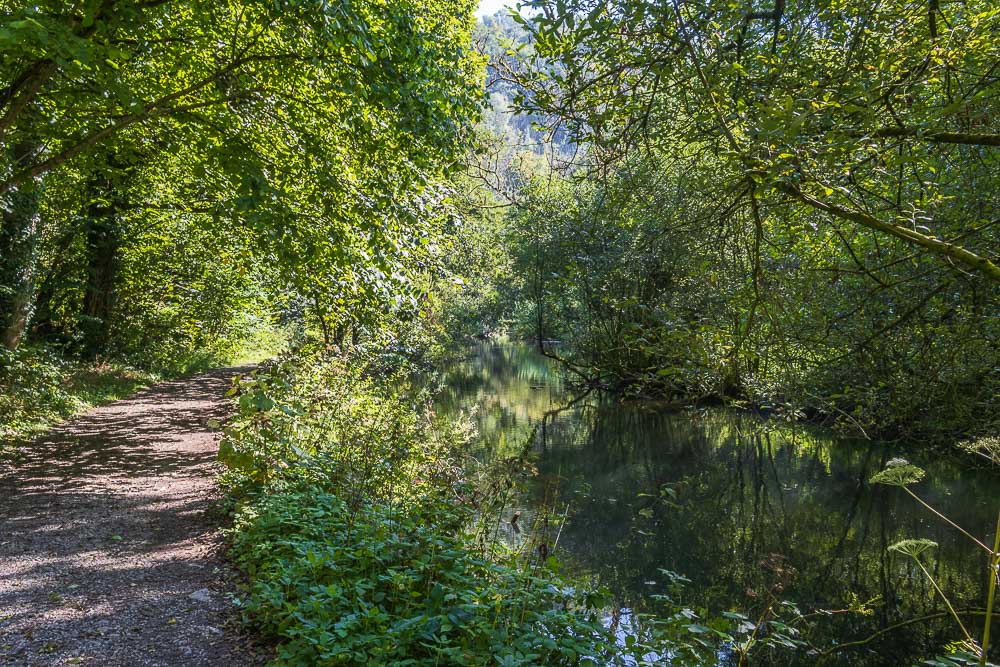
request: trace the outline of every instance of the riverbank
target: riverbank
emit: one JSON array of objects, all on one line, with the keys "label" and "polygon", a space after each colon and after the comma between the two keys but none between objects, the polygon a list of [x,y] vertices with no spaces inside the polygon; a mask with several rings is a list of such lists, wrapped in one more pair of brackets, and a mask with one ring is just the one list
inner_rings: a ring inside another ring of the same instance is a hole
[{"label": "riverbank", "polygon": [[670,368],[633,374],[610,381],[603,376],[600,367],[575,360],[569,350],[557,352],[562,342],[546,339],[544,349],[538,347],[537,339],[511,339],[504,335],[491,334],[472,338],[475,344],[511,344],[533,349],[562,369],[568,380],[567,385],[577,396],[593,391],[603,392],[621,401],[661,405],[667,409],[708,409],[720,407],[746,411],[762,418],[803,423],[834,431],[848,437],[883,442],[919,443],[921,447],[966,457],[972,464],[1000,466],[1000,422],[988,402],[961,402],[955,398],[961,393],[956,388],[939,410],[929,409],[935,400],[903,386],[895,387],[888,384],[863,392],[849,386],[837,391],[810,386],[800,378],[796,385],[784,385],[773,382],[730,382],[719,373],[707,380],[684,382],[685,374]]},{"label": "riverbank", "polygon": [[434,417],[424,391],[408,382],[409,371],[360,355],[336,357],[303,352],[265,367],[239,383],[238,415],[227,427],[219,457],[231,468],[223,480],[232,500],[236,520],[231,535],[233,557],[251,581],[240,603],[250,626],[279,643],[278,657],[288,665],[364,664],[399,661],[414,665],[515,664],[575,665],[614,650],[614,639],[599,619],[600,596],[576,591],[550,571],[543,558],[502,561],[483,554],[466,532],[481,499],[467,477],[458,450],[464,437],[459,424]]}]

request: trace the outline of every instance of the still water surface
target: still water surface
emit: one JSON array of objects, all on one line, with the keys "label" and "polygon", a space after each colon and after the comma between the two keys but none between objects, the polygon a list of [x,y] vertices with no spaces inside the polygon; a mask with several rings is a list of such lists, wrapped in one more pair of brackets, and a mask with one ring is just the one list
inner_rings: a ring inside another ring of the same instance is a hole
[{"label": "still water surface", "polygon": [[[654,610],[653,597],[666,585],[663,568],[690,578],[681,601],[695,609],[754,611],[769,592],[796,603],[802,611],[847,609],[853,601],[874,601],[870,615],[839,613],[824,617],[809,639],[820,647],[861,639],[901,621],[945,611],[944,605],[912,561],[886,551],[889,545],[906,538],[927,538],[940,544],[924,560],[957,609],[983,607],[986,560],[965,538],[928,513],[900,489],[870,486],[868,479],[895,456],[904,456],[927,470],[927,477],[915,488],[922,498],[977,536],[991,536],[1000,499],[1000,477],[947,458],[921,456],[919,446],[889,445],[848,439],[823,430],[769,421],[726,409],[676,411],[654,402],[617,403],[594,395],[573,403],[552,363],[527,345],[488,342],[475,345],[464,359],[446,368],[438,411],[470,415],[479,429],[471,453],[485,463],[527,458],[538,471],[504,508],[500,527],[509,541],[521,540],[543,513],[568,516],[562,527],[550,526],[547,541],[574,575],[598,581],[616,594],[621,613]],[[905,625],[861,647],[835,652],[824,664],[865,665],[906,665],[939,653],[944,644],[961,636],[954,623],[945,620]],[[776,591],[775,563],[784,571],[782,590]],[[791,664],[815,664],[815,657],[798,656]],[[516,534],[508,522],[515,512],[521,513]],[[967,622],[977,637],[982,619]]]}]

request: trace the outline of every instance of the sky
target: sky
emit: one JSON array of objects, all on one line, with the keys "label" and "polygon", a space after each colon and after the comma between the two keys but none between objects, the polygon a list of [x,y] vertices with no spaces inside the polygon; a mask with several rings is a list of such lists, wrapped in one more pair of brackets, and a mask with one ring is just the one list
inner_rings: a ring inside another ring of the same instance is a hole
[{"label": "sky", "polygon": [[476,12],[476,16],[479,17],[495,14],[501,8],[515,4],[516,0],[480,0],[478,8]]}]

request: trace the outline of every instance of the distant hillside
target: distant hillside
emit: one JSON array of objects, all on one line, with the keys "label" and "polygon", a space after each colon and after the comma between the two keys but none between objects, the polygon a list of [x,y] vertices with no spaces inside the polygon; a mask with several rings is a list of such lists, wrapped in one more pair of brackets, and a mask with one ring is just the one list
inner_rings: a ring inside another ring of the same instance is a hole
[{"label": "distant hillside", "polygon": [[[483,124],[504,139],[504,143],[515,149],[543,153],[550,138],[548,129],[544,127],[545,119],[540,116],[515,111],[515,102],[520,91],[517,84],[503,77],[503,68],[498,65],[502,60],[515,69],[517,59],[510,51],[526,54],[533,51],[530,33],[512,18],[508,10],[502,10],[491,16],[483,17],[474,30],[474,41],[480,50],[488,56],[486,88],[490,98],[490,104],[483,116]],[[573,149],[564,132],[560,130],[551,139],[552,147],[558,154]]]}]

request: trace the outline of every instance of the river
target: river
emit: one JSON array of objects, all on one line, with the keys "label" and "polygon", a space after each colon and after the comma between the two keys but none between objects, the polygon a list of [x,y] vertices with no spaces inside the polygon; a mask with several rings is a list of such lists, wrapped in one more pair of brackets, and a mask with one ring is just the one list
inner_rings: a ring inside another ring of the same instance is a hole
[{"label": "river", "polygon": [[[894,457],[903,456],[927,470],[927,477],[913,488],[925,501],[984,541],[992,532],[1000,499],[1000,478],[957,459],[927,455],[918,443],[884,444],[848,438],[824,429],[770,420],[724,408],[676,410],[655,402],[618,402],[594,394],[574,403],[553,363],[526,345],[483,341],[445,370],[437,411],[471,417],[478,430],[469,452],[485,466],[532,469],[495,517],[495,530],[516,548],[529,534],[560,560],[571,576],[609,587],[618,601],[608,614],[610,624],[657,608],[656,598],[670,583],[665,570],[690,579],[674,599],[709,616],[733,609],[756,616],[769,599],[793,601],[802,613],[846,609],[868,601],[868,612],[811,615],[808,640],[821,650],[870,637],[885,627],[948,611],[914,561],[886,550],[889,545],[906,538],[926,538],[938,543],[922,560],[957,609],[983,607],[987,559],[973,543],[927,511],[901,489],[870,485],[868,479]],[[859,646],[830,651],[822,663],[838,665],[904,665],[943,653],[943,645],[962,636],[955,620],[943,619],[907,624]],[[818,657],[800,652],[770,654],[765,664],[816,664]],[[973,616],[965,622],[977,638],[983,621]]]}]

